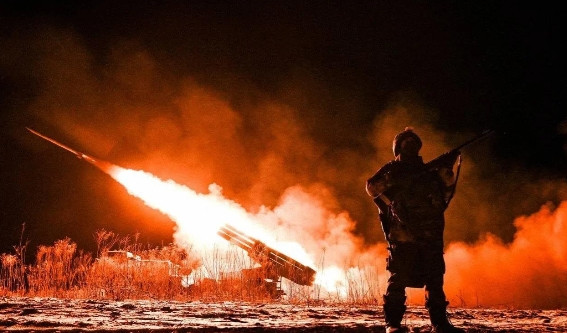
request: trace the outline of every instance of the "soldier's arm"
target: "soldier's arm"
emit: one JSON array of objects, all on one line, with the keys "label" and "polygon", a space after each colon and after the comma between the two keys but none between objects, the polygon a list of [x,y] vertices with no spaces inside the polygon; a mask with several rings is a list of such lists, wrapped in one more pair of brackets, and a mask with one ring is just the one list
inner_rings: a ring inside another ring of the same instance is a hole
[{"label": "soldier's arm", "polygon": [[370,178],[366,183],[366,191],[368,195],[374,198],[375,197],[381,194],[388,188],[386,179],[376,179]]},{"label": "soldier's arm", "polygon": [[456,183],[456,178],[454,170],[454,165],[448,165],[437,169],[437,172],[440,178],[443,185],[443,194],[446,202],[448,202],[453,195],[454,195]]},{"label": "soldier's arm", "polygon": [[385,191],[391,187],[391,185],[390,162],[376,172],[373,176],[368,179],[366,183],[366,191],[368,195],[374,198],[385,192]]},{"label": "soldier's arm", "polygon": [[456,181],[455,174],[453,170],[460,155],[460,151],[455,150],[444,154],[438,157],[435,161],[433,169],[436,169],[445,187],[449,187],[454,186]]},{"label": "soldier's arm", "polygon": [[445,187],[451,187],[455,184],[456,178],[455,179],[455,174],[452,168],[444,167],[438,169],[438,173]]},{"label": "soldier's arm", "polygon": [[374,202],[378,207],[381,214],[386,213],[391,202],[389,198],[385,194],[386,191],[392,188],[392,183],[393,181],[391,173],[392,167],[392,163],[389,163],[384,166],[377,172],[371,177],[367,180],[366,185],[366,191],[368,195],[372,197]]}]

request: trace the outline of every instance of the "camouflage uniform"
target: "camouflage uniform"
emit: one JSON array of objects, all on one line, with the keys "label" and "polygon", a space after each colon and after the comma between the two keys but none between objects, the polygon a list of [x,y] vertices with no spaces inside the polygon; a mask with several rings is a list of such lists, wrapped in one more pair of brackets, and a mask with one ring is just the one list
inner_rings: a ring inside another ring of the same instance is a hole
[{"label": "camouflage uniform", "polygon": [[[406,130],[398,135],[394,141],[394,152],[396,159],[386,164],[367,181],[367,187],[381,185],[381,194],[373,197],[379,209],[381,223],[388,245],[389,256],[387,260],[387,268],[390,273],[387,289],[384,299],[384,313],[388,327],[399,327],[406,308],[406,303],[405,287],[426,288],[426,306],[429,312],[433,327],[453,327],[448,322],[446,315],[447,302],[443,289],[443,276],[445,272],[445,264],[443,256],[443,233],[445,224],[444,213],[454,189],[454,184],[449,184],[440,175],[439,170],[428,170],[420,156],[412,156],[403,160],[399,158],[399,143],[410,135],[415,139],[421,149],[421,141],[417,135],[411,131]],[[456,157],[452,159],[451,168],[455,161]],[[451,332],[451,329],[439,330]],[[460,332],[457,328],[455,332]]]}]

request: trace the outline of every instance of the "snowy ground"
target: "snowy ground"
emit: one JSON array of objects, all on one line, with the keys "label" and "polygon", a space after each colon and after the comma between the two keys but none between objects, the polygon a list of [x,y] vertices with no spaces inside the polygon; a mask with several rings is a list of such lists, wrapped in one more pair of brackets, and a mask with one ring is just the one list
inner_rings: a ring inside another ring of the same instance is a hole
[{"label": "snowy ground", "polygon": [[[113,301],[73,300],[46,298],[0,298],[0,331],[17,332],[59,332],[68,331],[115,332],[384,332],[383,315],[380,306],[316,305],[303,305],[272,303],[235,303],[231,302],[215,303],[158,301]],[[470,332],[567,332],[567,310],[511,310],[450,308],[452,322]],[[422,307],[409,307],[404,321],[414,332],[429,332],[427,315]]]}]

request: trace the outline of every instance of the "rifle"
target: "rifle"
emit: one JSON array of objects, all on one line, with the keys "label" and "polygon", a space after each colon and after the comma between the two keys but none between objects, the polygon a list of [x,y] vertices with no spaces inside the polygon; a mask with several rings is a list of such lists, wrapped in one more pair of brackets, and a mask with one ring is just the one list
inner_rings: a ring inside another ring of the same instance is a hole
[{"label": "rifle", "polygon": [[447,152],[442,154],[434,159],[426,163],[426,170],[433,170],[438,169],[442,167],[448,167],[452,166],[455,160],[460,154],[460,150],[465,147],[473,143],[485,138],[495,132],[492,130],[487,130],[479,135],[469,140]]}]

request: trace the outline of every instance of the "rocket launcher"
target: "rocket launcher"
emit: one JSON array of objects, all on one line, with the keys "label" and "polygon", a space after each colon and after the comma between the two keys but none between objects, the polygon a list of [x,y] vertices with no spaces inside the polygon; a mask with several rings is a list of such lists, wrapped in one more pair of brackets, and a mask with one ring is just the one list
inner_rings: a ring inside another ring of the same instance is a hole
[{"label": "rocket launcher", "polygon": [[242,232],[230,225],[227,224],[219,229],[218,234],[225,239],[246,251],[251,259],[262,266],[267,271],[267,275],[274,275],[284,277],[300,285],[311,286],[314,282],[316,271],[310,267],[304,265],[292,258],[268,246],[264,243]]}]

